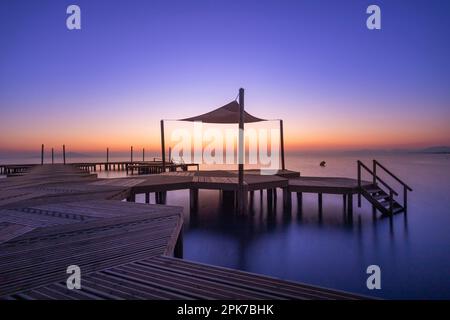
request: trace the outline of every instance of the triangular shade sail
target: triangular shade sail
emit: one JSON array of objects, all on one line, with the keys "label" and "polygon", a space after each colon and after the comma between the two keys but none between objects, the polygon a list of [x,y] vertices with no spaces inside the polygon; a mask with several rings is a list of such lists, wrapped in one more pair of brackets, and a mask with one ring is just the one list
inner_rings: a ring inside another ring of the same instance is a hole
[{"label": "triangular shade sail", "polygon": [[[238,101],[234,101],[230,103],[212,111],[198,116],[182,119],[178,121],[200,121],[206,123],[233,124],[239,123],[240,113],[240,107]],[[265,119],[261,119],[253,116],[247,113],[244,109],[244,122],[247,123],[266,121]]]}]

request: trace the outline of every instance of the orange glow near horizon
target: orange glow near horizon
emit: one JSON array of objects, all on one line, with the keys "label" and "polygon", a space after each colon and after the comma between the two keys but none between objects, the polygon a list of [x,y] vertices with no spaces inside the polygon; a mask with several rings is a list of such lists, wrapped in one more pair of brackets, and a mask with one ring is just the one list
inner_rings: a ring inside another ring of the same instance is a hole
[{"label": "orange glow near horizon", "polygon": [[[48,149],[54,147],[57,151],[64,143],[68,151],[77,152],[103,152],[108,146],[112,151],[123,152],[129,151],[132,144],[137,151],[143,148],[150,153],[160,153],[160,119],[190,116],[210,111],[211,107],[217,99],[211,98],[196,105],[185,102],[168,102],[157,110],[148,106],[155,105],[143,98],[131,100],[128,96],[116,101],[104,100],[99,107],[91,106],[92,112],[88,117],[86,112],[74,113],[70,110],[77,110],[77,106],[51,109],[51,118],[48,112],[38,112],[45,107],[36,107],[32,113],[26,115],[18,113],[9,115],[8,122],[0,126],[0,150],[6,152],[39,150],[42,142]],[[248,100],[246,110],[252,114],[270,119],[284,118],[285,151],[308,150],[332,150],[417,148],[450,145],[450,128],[448,124],[448,112],[430,113],[424,108],[415,107],[411,114],[403,114],[393,106],[382,106],[390,112],[388,117],[384,111],[369,115],[365,110],[378,108],[382,109],[376,105],[365,105],[363,109],[353,107],[342,101],[331,104],[317,104],[301,100],[298,104],[288,103],[279,109],[271,108],[272,102],[252,102],[253,94]],[[166,142],[171,128],[179,126],[183,123],[166,121]],[[278,121],[262,122],[260,126],[268,128],[278,128]],[[122,108],[130,99],[133,103],[128,104],[127,111]],[[108,112],[103,113],[104,105],[109,105]],[[179,104],[184,108],[175,108]]]},{"label": "orange glow near horizon", "polygon": [[[424,126],[421,120],[409,121],[400,126],[393,121],[387,122],[381,125],[374,125],[370,123],[355,120],[343,123],[332,119],[318,119],[313,123],[314,117],[309,122],[302,118],[297,121],[290,119],[284,120],[285,148],[287,152],[301,150],[339,150],[397,148],[416,148],[450,144],[450,131],[445,121],[431,125]],[[150,125],[138,119],[134,119],[129,122],[115,121],[108,120],[101,123],[88,119],[84,121],[80,119],[80,124],[74,122],[65,126],[50,124],[42,128],[28,124],[17,125],[17,129],[1,129],[2,140],[0,144],[0,150],[8,152],[31,151],[37,151],[43,142],[47,149],[54,147],[57,151],[64,143],[68,151],[77,152],[102,152],[108,147],[113,151],[122,152],[129,151],[132,144],[136,151],[144,149],[150,153],[160,153],[160,135],[159,120],[152,120]],[[170,132],[168,128],[165,135],[168,142]]]},{"label": "orange glow near horizon", "polygon": [[[0,53],[0,151],[2,155],[18,151],[39,152],[41,144],[59,151],[64,143],[69,152],[103,152],[108,147],[114,152],[127,152],[132,144],[137,151],[145,148],[149,153],[160,153],[160,119],[179,119],[207,113],[234,100],[242,86],[245,90],[245,111],[261,119],[284,119],[285,151],[381,149],[411,149],[450,145],[450,81],[448,64],[449,46],[443,39],[447,36],[446,20],[440,16],[444,11],[438,6],[425,6],[431,15],[420,23],[410,24],[411,15],[422,13],[396,8],[395,14],[385,18],[395,20],[391,27],[381,32],[367,32],[365,23],[354,24],[360,17],[357,1],[350,1],[325,12],[322,5],[313,0],[306,6],[302,1],[292,1],[292,6],[281,6],[274,1],[256,6],[249,3],[240,5],[241,14],[252,19],[236,19],[232,25],[218,23],[235,13],[235,5],[225,2],[220,6],[206,6],[200,2],[176,9],[172,3],[155,6],[152,1],[135,7],[121,2],[108,10],[109,19],[121,20],[120,24],[104,28],[103,5],[92,5],[88,27],[81,32],[67,32],[56,13],[60,5],[47,5],[40,7],[38,16],[31,10],[24,10],[22,1],[8,2],[0,32],[8,45]],[[47,21],[34,28],[35,20]],[[154,16],[145,15],[149,9]]]}]

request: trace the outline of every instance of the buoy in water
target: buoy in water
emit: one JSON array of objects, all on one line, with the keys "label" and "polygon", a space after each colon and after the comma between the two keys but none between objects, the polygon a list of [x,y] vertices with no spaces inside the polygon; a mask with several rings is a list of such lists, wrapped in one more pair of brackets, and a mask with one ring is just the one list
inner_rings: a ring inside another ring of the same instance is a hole
[{"label": "buoy in water", "polygon": [[326,163],[327,162],[324,161],[320,162],[320,166],[323,167],[327,166],[326,165]]}]

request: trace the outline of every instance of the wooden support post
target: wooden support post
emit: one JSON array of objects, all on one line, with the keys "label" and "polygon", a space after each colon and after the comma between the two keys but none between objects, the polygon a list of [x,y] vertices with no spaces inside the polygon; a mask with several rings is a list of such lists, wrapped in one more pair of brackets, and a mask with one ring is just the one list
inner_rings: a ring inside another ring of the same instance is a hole
[{"label": "wooden support post", "polygon": [[360,209],[361,205],[361,188],[362,190],[361,181],[361,165],[359,161],[358,164],[357,171],[358,189],[358,206]]},{"label": "wooden support post", "polygon": [[[283,188],[283,205],[285,209],[290,209],[291,207],[291,194],[287,187]],[[276,193],[276,188],[275,191]]]},{"label": "wooden support post", "polygon": [[253,212],[254,206],[254,191],[252,190],[253,191],[249,191],[249,198],[250,196],[249,203],[249,207],[252,212]]},{"label": "wooden support post", "polygon": [[302,192],[297,192],[297,207],[298,217],[301,218],[303,211],[303,196]]},{"label": "wooden support post", "polygon": [[41,165],[45,164],[44,163],[44,144],[42,144],[41,147]]},{"label": "wooden support post", "polygon": [[230,207],[231,205],[234,209],[236,206],[236,192],[234,191],[224,190],[220,193],[222,194],[222,202],[225,206]]},{"label": "wooden support post", "polygon": [[51,151],[52,164],[54,164],[54,148],[52,148]]},{"label": "wooden support post", "polygon": [[303,203],[303,196],[302,192],[297,192],[297,203],[299,207],[302,207]]},{"label": "wooden support post", "polygon": [[150,203],[150,194],[151,193],[147,192],[145,194],[145,203],[148,204]]},{"label": "wooden support post", "polygon": [[351,216],[353,215],[353,193],[352,195],[351,193],[347,195],[347,205],[348,215]]},{"label": "wooden support post", "polygon": [[106,163],[105,168],[106,170],[106,165],[108,165],[109,161],[109,148],[107,148],[106,151]]},{"label": "wooden support post", "polygon": [[240,212],[243,213],[247,212],[248,206],[248,195],[249,195],[248,191],[248,187],[244,185],[243,188],[242,192],[242,196],[243,210]]},{"label": "wooden support post", "polygon": [[318,202],[319,214],[322,214],[323,205],[322,204],[323,200],[322,202],[322,193],[318,193]]},{"label": "wooden support post", "polygon": [[136,195],[133,191],[132,194],[131,192],[127,198],[127,202],[136,202]]},{"label": "wooden support post", "polygon": [[245,209],[244,200],[244,164],[245,156],[244,151],[245,153],[244,142],[245,144],[244,137],[244,89],[240,87],[239,92],[239,111],[240,109],[239,116],[239,134],[238,157],[238,168],[239,172],[238,179],[238,209],[239,213],[244,213]]},{"label": "wooden support post", "polygon": [[198,189],[194,188],[191,188],[190,191],[190,210],[192,211],[196,211],[198,208]]},{"label": "wooden support post", "polygon": [[160,121],[161,135],[161,143],[162,161],[162,167],[164,173],[166,169],[165,154],[165,146],[164,129],[164,120],[162,120]]},{"label": "wooden support post", "polygon": [[168,160],[170,164],[172,161],[172,154],[171,156],[172,151],[171,147],[169,147],[168,152]]},{"label": "wooden support post", "polygon": [[66,162],[66,151],[65,144],[63,144],[63,163],[65,166]]},{"label": "wooden support post", "polygon": [[347,200],[346,196],[347,198],[346,194],[343,194],[343,211],[346,212],[347,210]]},{"label": "wooden support post", "polygon": [[267,201],[267,205],[269,210],[271,210],[273,206],[273,189],[266,189]]},{"label": "wooden support post", "polygon": [[377,161],[373,160],[373,165],[372,170],[373,174],[372,179],[373,177],[373,184],[375,185],[377,182],[377,167],[376,162]]},{"label": "wooden support post", "polygon": [[133,147],[132,145],[130,149],[131,159],[131,164],[133,164]]},{"label": "wooden support post", "polygon": [[284,137],[283,120],[280,120],[280,142],[281,156],[281,160],[282,170],[285,170],[285,162],[284,145]]},{"label": "wooden support post", "polygon": [[266,189],[267,200],[268,200],[272,201],[273,199],[273,193],[272,189]]},{"label": "wooden support post", "polygon": [[174,257],[182,259],[183,257],[183,228],[181,228],[180,232],[177,239],[174,250]]},{"label": "wooden support post", "polygon": [[394,202],[393,198],[394,196],[392,188],[389,192],[389,213],[392,217],[393,213],[393,200]]},{"label": "wooden support post", "polygon": [[408,191],[406,186],[404,186],[403,193],[403,202],[404,212],[406,215],[407,211],[407,206],[408,208],[407,200],[408,194],[407,196]]},{"label": "wooden support post", "polygon": [[143,148],[142,151],[142,161],[145,162],[145,148]]}]

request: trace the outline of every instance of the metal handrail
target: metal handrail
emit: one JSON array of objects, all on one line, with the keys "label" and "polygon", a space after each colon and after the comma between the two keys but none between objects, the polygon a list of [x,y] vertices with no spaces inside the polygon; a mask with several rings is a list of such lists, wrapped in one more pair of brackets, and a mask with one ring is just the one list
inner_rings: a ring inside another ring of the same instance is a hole
[{"label": "metal handrail", "polygon": [[410,187],[404,182],[396,176],[389,170],[376,160],[373,160],[374,166],[379,166],[381,168],[392,177],[401,184],[405,187],[410,191],[412,191],[414,190]]},{"label": "metal handrail", "polygon": [[358,195],[358,206],[361,207],[361,192],[362,188],[361,183],[361,168],[363,168],[372,175],[374,186],[378,181],[384,186],[389,189],[389,198],[390,206],[389,210],[392,215],[393,209],[393,201],[394,195],[398,197],[398,193],[383,180],[377,176],[377,165],[403,186],[403,207],[405,214],[407,211],[407,205],[408,191],[412,191],[414,190],[396,176],[389,170],[378,162],[377,160],[373,160],[373,170],[369,169],[362,161],[358,160],[358,186],[359,190]]},{"label": "metal handrail", "polygon": [[[358,167],[363,167],[363,168],[371,174],[375,179],[375,181],[379,181],[382,185],[389,189],[393,194],[398,196],[398,193],[383,180],[379,177],[363,163],[359,160],[358,161]],[[358,168],[358,186],[361,187],[361,180],[360,169]]]}]

